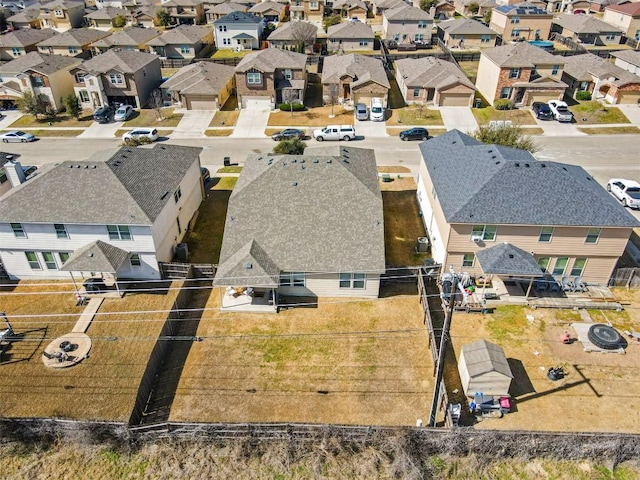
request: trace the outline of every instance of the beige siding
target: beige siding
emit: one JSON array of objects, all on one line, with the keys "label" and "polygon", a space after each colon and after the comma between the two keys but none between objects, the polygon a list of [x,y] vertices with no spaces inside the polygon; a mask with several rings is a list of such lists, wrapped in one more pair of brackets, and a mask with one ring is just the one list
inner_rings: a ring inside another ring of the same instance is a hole
[{"label": "beige siding", "polygon": [[476,82],[476,89],[482,94],[486,100],[492,104],[495,98],[499,96],[498,85],[500,72],[500,68],[484,55],[481,55]]},{"label": "beige siding", "polygon": [[367,274],[364,289],[348,289],[339,287],[339,274],[333,273],[322,274],[308,273],[305,282],[305,287],[279,287],[278,291],[281,295],[304,296],[333,297],[339,296],[350,297],[378,298],[379,290],[380,282],[378,274]]},{"label": "beige siding", "polygon": [[432,247],[432,253],[433,257],[437,262],[442,263],[446,257],[446,251],[450,233],[450,225],[446,222],[444,214],[439,203],[432,196],[433,187],[424,162],[421,162],[418,184],[418,200],[421,210],[424,225],[429,237]]}]

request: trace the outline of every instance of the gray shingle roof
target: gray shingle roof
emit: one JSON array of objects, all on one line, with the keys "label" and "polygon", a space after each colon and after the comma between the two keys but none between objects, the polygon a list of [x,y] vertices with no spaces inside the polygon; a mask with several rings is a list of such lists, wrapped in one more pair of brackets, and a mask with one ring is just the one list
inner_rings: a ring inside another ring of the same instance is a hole
[{"label": "gray shingle roof", "polygon": [[74,46],[79,47],[87,45],[112,34],[109,32],[86,28],[79,28],[77,29],[71,29],[38,43],[38,46],[47,47],[61,47]]},{"label": "gray shingle roof", "polygon": [[51,29],[36,29],[28,28],[26,29],[22,29],[0,35],[0,47],[9,47],[7,48],[30,46],[36,44],[57,34],[57,32]]},{"label": "gray shingle roof", "polygon": [[422,156],[437,193],[447,223],[478,224],[492,224],[605,227],[638,227],[640,223],[580,167],[556,162],[538,162],[529,152],[496,145],[485,145],[457,130],[453,130],[420,144]]},{"label": "gray shingle roof", "polygon": [[74,251],[66,262],[60,269],[64,271],[81,272],[90,272],[115,273],[118,269],[129,257],[129,253],[126,251],[101,240],[96,240]]},{"label": "gray shingle roof", "polygon": [[578,55],[565,57],[565,66],[563,72],[579,81],[592,81],[593,77],[604,79],[612,77],[616,79],[609,83],[620,87],[631,84],[640,84],[640,76],[633,74],[603,58],[589,53]]},{"label": "gray shingle roof", "polygon": [[542,272],[540,267],[532,254],[506,242],[476,252],[476,257],[479,262],[484,274],[506,275],[519,276],[541,276]]},{"label": "gray shingle roof", "polygon": [[492,60],[498,66],[507,68],[512,67],[534,67],[541,64],[551,65],[555,64],[564,65],[563,58],[551,54],[540,48],[532,45],[527,42],[517,42],[513,44],[505,45],[482,50],[481,54]]},{"label": "gray shingle roof", "polygon": [[634,50],[624,50],[620,51],[612,52],[611,55],[616,58],[618,58],[624,61],[636,66],[640,66],[640,51]]},{"label": "gray shingle roof", "polygon": [[365,81],[371,80],[389,89],[390,87],[386,72],[380,59],[363,55],[353,54],[347,55],[336,55],[325,57],[321,81],[324,84],[338,83],[340,78],[345,74],[353,77],[352,87],[358,86]]},{"label": "gray shingle roof", "polygon": [[207,11],[216,14],[220,14],[225,15],[234,12],[245,12],[248,8],[244,5],[232,2],[227,3],[223,3],[216,5],[211,8],[207,9]]},{"label": "gray shingle roof", "polygon": [[122,73],[134,73],[151,63],[159,61],[157,56],[149,53],[130,50],[109,50],[103,53],[83,62],[81,66],[82,69],[93,74],[105,73],[112,70],[116,70]]},{"label": "gray shingle roof", "polygon": [[255,287],[277,287],[279,284],[280,269],[269,256],[255,240],[250,240],[240,248],[223,263],[219,265],[213,285],[245,285],[249,283]]},{"label": "gray shingle roof", "polygon": [[265,1],[258,3],[251,7],[248,11],[252,13],[264,13],[273,10],[279,14],[285,9],[285,5],[276,2],[270,1]]},{"label": "gray shingle roof", "polygon": [[94,46],[99,47],[124,46],[137,46],[147,43],[148,41],[161,35],[162,31],[154,28],[134,27],[130,27],[114,33],[108,37],[99,40],[91,45]]},{"label": "gray shingle roof", "polygon": [[219,64],[212,62],[200,62],[188,65],[182,68],[160,86],[161,88],[186,94],[213,95],[217,95],[224,86],[233,78],[234,72],[233,66]]},{"label": "gray shingle roof", "polygon": [[[256,242],[264,253],[257,257],[264,268],[255,270],[307,272],[363,272],[382,273],[385,268],[382,201],[373,150],[340,146],[307,149],[304,156],[288,156],[250,155],[246,162],[237,184],[230,197],[216,282],[225,285],[224,273],[229,271],[236,278],[239,266],[247,256],[249,242]],[[252,272],[244,268],[244,276],[251,276]],[[247,280],[241,284],[252,284]]]},{"label": "gray shingle roof", "polygon": [[81,161],[65,161],[7,192],[0,203],[0,221],[8,222],[107,224],[140,225],[151,225],[168,201],[174,201],[172,194],[178,187],[188,169],[198,160],[202,148],[157,144],[150,148],[138,148],[128,147],[100,152],[90,159]]},{"label": "gray shingle roof", "polygon": [[472,81],[453,63],[433,57],[423,57],[421,58],[410,58],[397,60],[396,65],[398,72],[402,77],[406,86],[412,88],[433,88],[440,89],[458,83],[466,86],[472,89],[476,89]]},{"label": "gray shingle roof", "polygon": [[288,68],[295,69],[303,69],[306,65],[307,55],[276,48],[269,48],[246,55],[235,68],[235,72],[245,72],[251,69],[256,69],[262,72],[273,72],[277,69],[284,69]]},{"label": "gray shingle roof", "polygon": [[38,52],[33,51],[19,57],[0,66],[0,73],[11,74],[20,73],[29,70],[33,70],[48,75],[64,69],[68,69],[79,64],[83,61],[78,58],[56,55],[43,54]]},{"label": "gray shingle roof", "polygon": [[64,9],[82,6],[84,7],[84,2],[79,0],[54,0],[49,2],[43,3],[40,6],[41,9],[47,9],[51,10],[57,7],[61,7]]},{"label": "gray shingle roof", "polygon": [[215,25],[220,24],[258,24],[262,22],[262,18],[252,14],[244,12],[232,12],[218,19],[213,22]]},{"label": "gray shingle roof", "polygon": [[318,29],[316,26],[310,23],[302,21],[294,21],[292,22],[286,22],[277,28],[269,35],[268,40],[275,40],[288,41],[301,39],[306,40],[307,38],[311,38],[315,39],[317,37]]},{"label": "gray shingle roof", "polygon": [[328,27],[328,39],[374,39],[374,34],[371,27],[362,22],[356,21],[350,21]]},{"label": "gray shingle roof", "polygon": [[443,21],[438,24],[438,28],[452,35],[490,35],[495,36],[498,34],[490,28],[478,21],[466,18],[460,18]]},{"label": "gray shingle roof", "polygon": [[100,8],[85,15],[85,19],[86,18],[97,20],[111,20],[115,19],[119,15],[120,15],[126,18],[130,17],[131,14],[129,10],[109,6],[109,7]]},{"label": "gray shingle roof", "polygon": [[590,15],[580,14],[561,14],[553,19],[552,23],[560,26],[564,29],[577,33],[594,33],[598,34],[611,32],[616,33],[622,33],[622,30],[594,17]]},{"label": "gray shingle roof", "polygon": [[333,3],[332,9],[337,10],[342,9],[351,10],[356,8],[360,8],[366,10],[368,9],[366,3],[361,0],[335,0]]},{"label": "gray shingle roof", "polygon": [[494,371],[502,374],[510,378],[514,378],[511,371],[503,349],[498,345],[483,339],[466,345],[462,346],[461,353],[464,357],[468,373],[471,378]]},{"label": "gray shingle roof", "polygon": [[384,17],[391,21],[400,21],[404,20],[411,21],[418,21],[422,20],[427,21],[433,21],[433,18],[428,13],[421,9],[405,4],[397,7],[385,10],[383,14]]},{"label": "gray shingle roof", "polygon": [[192,25],[180,25],[173,29],[166,31],[161,35],[152,39],[147,42],[148,45],[161,46],[175,44],[194,44],[208,35],[212,32],[211,27]]},{"label": "gray shingle roof", "polygon": [[7,21],[13,23],[13,22],[18,23],[29,23],[39,18],[40,13],[39,8],[29,8],[15,14],[7,18]]}]

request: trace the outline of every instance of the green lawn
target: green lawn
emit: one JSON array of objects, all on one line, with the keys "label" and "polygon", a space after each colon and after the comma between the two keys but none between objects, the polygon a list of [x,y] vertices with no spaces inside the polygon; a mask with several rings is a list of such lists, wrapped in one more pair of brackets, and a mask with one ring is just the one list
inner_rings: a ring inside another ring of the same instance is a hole
[{"label": "green lawn", "polygon": [[630,123],[629,119],[624,114],[618,107],[607,107],[596,101],[584,101],[569,107],[569,108],[574,114],[577,124],[601,124],[624,123]]},{"label": "green lawn", "polygon": [[34,128],[51,126],[64,127],[77,127],[81,128],[90,126],[93,122],[93,118],[92,114],[85,114],[78,120],[65,114],[61,114],[51,118],[42,116],[37,119],[32,115],[24,115],[9,126],[12,128]]},{"label": "green lawn", "polygon": [[251,53],[251,50],[244,50],[237,52],[233,49],[220,49],[213,53],[210,58],[222,59],[241,58]]},{"label": "green lawn", "polygon": [[509,110],[497,110],[493,107],[489,106],[490,107],[478,108],[473,108],[472,113],[480,125],[487,124],[491,121],[495,120],[498,121],[511,121],[516,125],[535,125],[536,123],[530,111],[517,109]]},{"label": "green lawn", "polygon": [[174,109],[171,107],[162,109],[163,120],[158,121],[155,110],[147,109],[137,110],[132,117],[132,118],[124,123],[124,127],[147,127],[151,126],[160,127],[173,127],[177,126],[182,117],[182,114],[177,114],[173,113]]}]

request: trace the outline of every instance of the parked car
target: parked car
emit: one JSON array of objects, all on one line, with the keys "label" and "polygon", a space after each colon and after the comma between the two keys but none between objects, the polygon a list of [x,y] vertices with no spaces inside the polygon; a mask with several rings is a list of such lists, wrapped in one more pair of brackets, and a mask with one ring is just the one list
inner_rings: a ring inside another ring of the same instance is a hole
[{"label": "parked car", "polygon": [[124,141],[131,140],[139,140],[145,138],[152,142],[158,139],[158,130],[154,128],[138,128],[123,134],[122,138]]},{"label": "parked car", "polygon": [[113,108],[109,106],[105,106],[97,109],[94,113],[94,120],[99,123],[107,123],[111,122],[114,118],[115,112]]},{"label": "parked car", "polygon": [[534,102],[532,105],[532,109],[537,119],[544,120],[554,120],[554,114],[548,104],[541,102]]},{"label": "parked car", "polygon": [[36,166],[24,166],[22,167],[25,177],[28,177],[34,173],[38,170],[38,167]]},{"label": "parked car", "polygon": [[354,114],[356,119],[361,121],[370,119],[369,118],[369,114],[368,109],[366,105],[361,103],[359,103],[355,105],[355,106]]},{"label": "parked car", "polygon": [[22,142],[24,143],[33,141],[37,139],[34,135],[20,131],[11,131],[4,134],[0,135],[1,140],[6,143],[11,142]]},{"label": "parked car", "polygon": [[210,180],[210,171],[205,167],[201,167],[201,176],[204,184],[206,185]]},{"label": "parked car", "polygon": [[130,105],[121,105],[116,111],[114,116],[114,120],[117,121],[126,121],[133,114],[134,110],[132,106]]},{"label": "parked car", "polygon": [[375,97],[371,99],[370,117],[372,121],[385,121],[385,110],[382,101],[382,99],[378,97]]},{"label": "parked car", "polygon": [[610,179],[607,184],[607,191],[611,192],[613,195],[621,201],[623,205],[631,208],[640,209],[640,183],[632,180],[622,179]]},{"label": "parked car", "polygon": [[342,140],[349,141],[355,139],[355,128],[351,125],[331,125],[321,129],[317,129],[313,131],[313,136],[317,141],[332,140]]},{"label": "parked car", "polygon": [[294,138],[304,139],[306,137],[306,133],[302,130],[298,129],[285,129],[272,135],[272,140],[277,141],[288,140]]},{"label": "parked car", "polygon": [[399,135],[399,138],[404,141],[413,140],[427,140],[429,136],[428,129],[420,127],[416,127],[407,130],[401,131]]},{"label": "parked car", "polygon": [[103,293],[107,291],[107,288],[102,278],[89,278],[82,283],[87,293]]},{"label": "parked car", "polygon": [[549,106],[551,110],[554,115],[554,118],[560,122],[573,122],[573,115],[571,111],[569,111],[568,106],[564,101],[554,100],[549,101]]}]

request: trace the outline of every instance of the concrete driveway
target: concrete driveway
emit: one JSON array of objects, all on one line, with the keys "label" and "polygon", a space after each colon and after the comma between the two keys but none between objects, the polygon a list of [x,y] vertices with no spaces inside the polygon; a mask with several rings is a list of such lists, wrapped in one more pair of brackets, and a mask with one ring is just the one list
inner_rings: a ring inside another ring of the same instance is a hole
[{"label": "concrete driveway", "polygon": [[432,107],[440,111],[444,125],[447,130],[457,129],[465,133],[469,133],[474,131],[478,128],[478,124],[469,107]]},{"label": "concrete driveway", "polygon": [[230,136],[233,138],[265,138],[264,130],[266,129],[271,109],[247,109],[241,109],[234,131]]},{"label": "concrete driveway", "polygon": [[170,135],[172,139],[189,138],[200,138],[205,137],[205,131],[211,122],[216,112],[215,110],[179,110],[183,115],[179,123]]},{"label": "concrete driveway", "polygon": [[0,120],[0,129],[9,129],[11,124],[20,118],[24,114],[17,110],[8,110],[6,111],[2,111],[3,116]]},{"label": "concrete driveway", "polygon": [[366,120],[362,121],[354,120],[354,125],[356,132],[357,136],[364,136],[364,138],[376,138],[387,137],[386,126],[386,122]]},{"label": "concrete driveway", "polygon": [[94,121],[86,130],[77,137],[80,138],[114,138],[116,131],[122,128],[125,122],[114,122],[103,124]]}]

